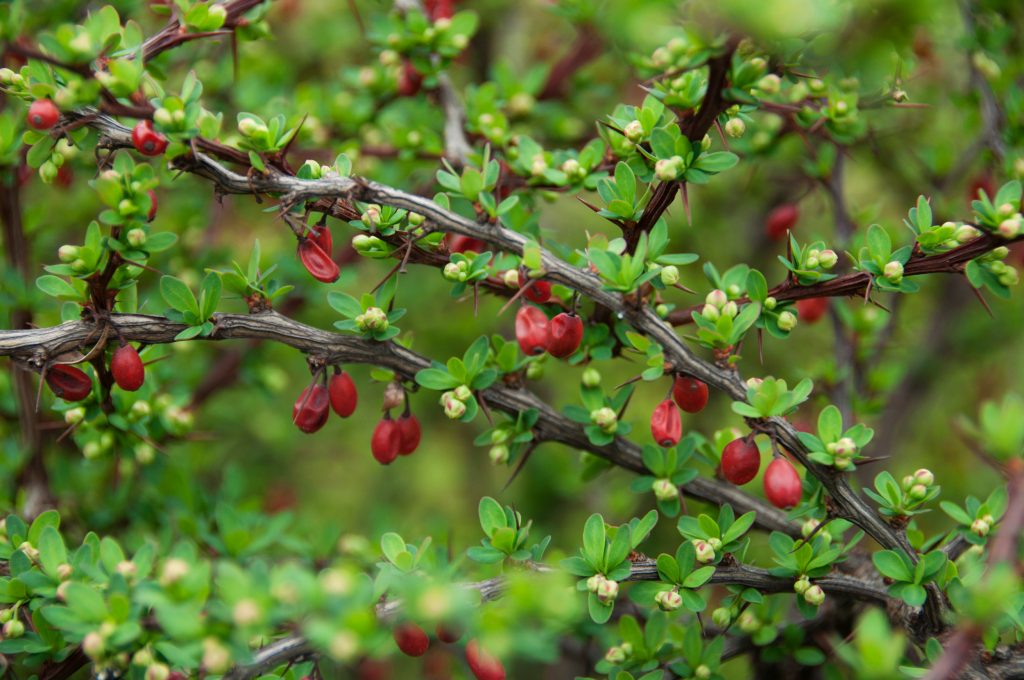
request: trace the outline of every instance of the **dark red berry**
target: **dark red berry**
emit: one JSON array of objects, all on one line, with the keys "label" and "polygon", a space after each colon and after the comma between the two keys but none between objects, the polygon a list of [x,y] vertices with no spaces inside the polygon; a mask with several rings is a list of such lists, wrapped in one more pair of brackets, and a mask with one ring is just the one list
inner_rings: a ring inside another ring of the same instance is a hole
[{"label": "dark red berry", "polygon": [[677,376],[673,386],[673,397],[679,408],[688,413],[698,413],[705,407],[708,401],[708,387],[705,383],[690,376]]},{"label": "dark red berry", "polygon": [[778,206],[771,211],[766,220],[766,234],[769,239],[774,240],[779,240],[785,238],[788,232],[793,229],[799,217],[799,211],[795,204],[786,203]]},{"label": "dark red berry", "polygon": [[760,465],[760,453],[758,448],[751,438],[737,438],[725,446],[721,459],[721,467],[722,473],[726,480],[736,485],[746,484],[756,476]]},{"label": "dark red berry", "polygon": [[158,201],[157,196],[154,190],[151,189],[147,192],[151,202],[151,205],[147,215],[147,221],[152,221],[155,217],[157,213],[158,205]]},{"label": "dark red berry", "polygon": [[470,668],[477,680],[505,680],[506,676],[504,667],[500,661],[481,649],[477,640],[473,639],[466,645],[466,656],[467,662]]},{"label": "dark red berry", "polygon": [[453,0],[425,0],[424,7],[428,16],[433,21],[444,18],[449,19],[454,15]]},{"label": "dark red berry", "polygon": [[400,650],[408,656],[415,657],[421,656],[428,650],[430,642],[429,638],[422,628],[413,623],[407,622],[397,625],[393,630],[393,636],[396,643]]},{"label": "dark red berry", "polygon": [[329,412],[329,397],[327,388],[318,383],[304,389],[295,403],[293,410],[293,421],[303,432],[311,434],[321,429],[327,420]]},{"label": "dark red berry", "polygon": [[570,356],[579,348],[583,335],[583,324],[581,318],[576,314],[563,312],[552,318],[549,324],[549,338],[547,350],[551,355],[557,358],[564,358]]},{"label": "dark red berry", "polygon": [[340,371],[336,368],[328,384],[331,407],[339,416],[345,418],[351,416],[357,407],[358,395],[356,386],[350,375],[344,371]]},{"label": "dark red berry", "polygon": [[467,236],[459,234],[449,234],[446,239],[449,253],[458,253],[473,252],[480,253],[486,251],[486,245],[483,241]]},{"label": "dark red berry", "polygon": [[299,240],[298,253],[300,260],[309,273],[318,280],[325,283],[332,283],[340,277],[340,271],[337,265],[325,251],[311,238],[303,238]]},{"label": "dark red berry", "polygon": [[660,446],[668,448],[676,445],[680,440],[682,433],[681,417],[677,408],[671,399],[665,399],[655,409],[650,420],[651,431],[655,440]]},{"label": "dark red berry", "polygon": [[435,632],[438,639],[442,642],[448,644],[454,644],[463,636],[463,632],[461,628],[449,624],[439,623],[436,627]]},{"label": "dark red berry", "polygon": [[799,318],[809,324],[820,320],[827,311],[829,307],[829,298],[825,297],[819,297],[817,298],[809,298],[798,300],[796,303]]},{"label": "dark red berry", "polygon": [[55,104],[49,99],[37,99],[30,106],[27,115],[27,124],[31,127],[37,130],[48,130],[55,126],[59,120],[60,114],[59,110]]},{"label": "dark red berry", "polygon": [[416,416],[411,414],[404,414],[396,421],[399,434],[399,438],[400,442],[398,451],[399,455],[410,455],[417,449],[421,439],[421,426]]},{"label": "dark red berry", "polygon": [[139,153],[148,156],[158,156],[164,153],[168,145],[168,141],[166,137],[160,133],[153,130],[151,122],[147,120],[141,120],[134,127],[131,134],[133,145]]},{"label": "dark red berry", "polygon": [[405,60],[398,78],[397,93],[399,97],[409,97],[415,95],[420,91],[423,80],[423,76],[413,65],[410,61]]},{"label": "dark red berry", "polygon": [[382,420],[378,423],[373,433],[371,441],[371,450],[374,457],[381,464],[388,465],[398,456],[401,443],[401,437],[396,421],[386,414]]},{"label": "dark red berry", "polygon": [[56,186],[63,188],[67,188],[72,185],[74,178],[74,173],[69,163],[64,163],[58,170],[55,182]]},{"label": "dark red berry", "polygon": [[768,466],[763,481],[766,498],[775,506],[784,509],[792,508],[800,502],[802,495],[802,483],[798,473],[788,459],[779,457],[773,460]]},{"label": "dark red berry", "polygon": [[517,311],[515,326],[517,340],[522,351],[529,356],[542,354],[546,350],[549,340],[549,322],[547,316],[540,309],[525,304]]},{"label": "dark red berry", "polygon": [[136,349],[127,343],[116,349],[111,359],[110,366],[111,372],[115,382],[121,389],[128,391],[136,391],[141,387],[144,381],[144,366]]},{"label": "dark red berry", "polygon": [[333,242],[332,233],[329,227],[325,224],[310,228],[310,238],[315,241],[320,248],[330,257],[333,251]]},{"label": "dark red berry", "polygon": [[79,401],[85,399],[90,393],[92,389],[92,381],[86,373],[76,367],[62,364],[50,366],[46,373],[46,382],[55,395],[67,401]]},{"label": "dark red berry", "polygon": [[547,281],[527,279],[524,285],[526,289],[523,295],[529,300],[536,303],[544,303],[550,300],[551,296],[551,284]]}]

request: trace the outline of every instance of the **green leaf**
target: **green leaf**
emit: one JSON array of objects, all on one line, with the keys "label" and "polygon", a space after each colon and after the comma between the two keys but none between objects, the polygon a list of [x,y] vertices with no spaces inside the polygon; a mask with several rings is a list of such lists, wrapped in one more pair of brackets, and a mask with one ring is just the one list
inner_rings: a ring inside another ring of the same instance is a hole
[{"label": "green leaf", "polygon": [[818,421],[818,428],[819,434],[823,442],[833,442],[839,439],[842,435],[842,416],[838,408],[833,405],[829,405],[821,411]]},{"label": "green leaf", "polygon": [[418,384],[428,389],[439,390],[446,390],[458,387],[461,383],[445,370],[434,368],[428,368],[420,371],[415,375],[415,379]]},{"label": "green leaf", "polygon": [[333,309],[348,318],[353,318],[363,313],[363,306],[353,297],[339,291],[333,291],[328,294],[328,303]]},{"label": "green leaf", "polygon": [[913,574],[905,563],[903,558],[894,550],[881,550],[873,554],[872,559],[878,571],[883,575],[896,580],[905,582],[913,580]]},{"label": "green leaf", "polygon": [[583,553],[586,558],[596,569],[601,570],[605,568],[604,558],[605,554],[606,532],[604,520],[600,514],[594,513],[586,521],[583,534]]},{"label": "green leaf", "polygon": [[181,312],[190,312],[199,316],[199,309],[198,304],[193,293],[184,282],[177,278],[164,275],[160,281],[160,289],[161,295],[164,300],[171,308]]},{"label": "green leaf", "polygon": [[72,285],[63,279],[53,275],[48,274],[36,278],[36,286],[44,293],[52,297],[71,300],[75,300],[81,297]]},{"label": "green leaf", "polygon": [[480,501],[478,511],[481,526],[485,534],[490,536],[498,529],[506,526],[506,516],[502,507],[495,499],[484,496]]}]

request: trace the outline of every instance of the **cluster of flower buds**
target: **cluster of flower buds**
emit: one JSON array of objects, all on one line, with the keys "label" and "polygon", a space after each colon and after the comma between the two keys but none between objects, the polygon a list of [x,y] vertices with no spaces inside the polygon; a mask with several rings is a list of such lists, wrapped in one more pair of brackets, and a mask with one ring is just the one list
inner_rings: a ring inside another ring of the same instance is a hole
[{"label": "cluster of flower buds", "polygon": [[835,442],[827,443],[826,448],[827,452],[833,455],[834,459],[833,465],[839,470],[847,470],[853,466],[853,461],[858,452],[858,448],[855,442],[849,437],[844,437]]},{"label": "cluster of flower buds", "polygon": [[590,418],[591,422],[599,427],[606,433],[611,434],[615,433],[618,427],[618,417],[615,411],[609,407],[603,407],[590,412]]},{"label": "cluster of flower buds", "polygon": [[510,454],[510,449],[507,442],[513,437],[513,432],[510,428],[498,427],[491,434],[491,447],[489,451],[489,458],[494,465],[503,465],[508,462]]},{"label": "cluster of flower buds", "polygon": [[912,501],[921,501],[925,499],[929,490],[935,484],[935,478],[933,473],[929,469],[920,468],[912,475],[908,475],[903,478],[901,484],[903,490],[907,496]]},{"label": "cluster of flower buds", "polygon": [[614,602],[618,595],[619,591],[619,585],[616,581],[609,579],[602,574],[596,574],[587,580],[587,587],[590,592],[595,594],[602,603],[607,604]]},{"label": "cluster of flower buds", "polygon": [[685,163],[682,157],[677,155],[667,159],[659,159],[655,164],[655,176],[658,180],[667,182],[676,180],[683,171]]},{"label": "cluster of flower buds", "polygon": [[697,561],[703,564],[714,561],[716,554],[716,550],[710,541],[696,539],[692,541],[694,547]]},{"label": "cluster of flower buds", "polygon": [[467,409],[466,404],[472,397],[472,390],[466,385],[461,385],[454,390],[448,391],[443,393],[440,400],[441,405],[444,407],[445,415],[452,420],[456,420],[464,416]]},{"label": "cluster of flower buds", "polygon": [[705,299],[705,304],[701,310],[701,314],[704,318],[714,321],[723,315],[732,318],[738,314],[739,310],[737,303],[729,299],[729,295],[724,291],[720,289],[715,289],[708,293]]},{"label": "cluster of flower buds", "polygon": [[658,500],[667,502],[675,500],[679,495],[679,488],[673,483],[671,479],[663,478],[658,478],[652,484],[652,490],[655,496]]},{"label": "cluster of flower buds", "polygon": [[1005,263],[1005,259],[1009,253],[1009,249],[1004,246],[1000,246],[974,260],[997,277],[998,281],[1005,286],[1013,286],[1019,284],[1019,275],[1016,268]]},{"label": "cluster of flower buds", "polygon": [[633,649],[631,643],[625,642],[619,645],[610,647],[606,653],[604,658],[609,664],[618,665],[624,663],[632,654]]},{"label": "cluster of flower buds", "polygon": [[801,575],[799,579],[794,582],[793,590],[798,594],[802,596],[807,603],[815,606],[819,606],[824,602],[825,596],[824,592],[820,586],[812,585],[810,581],[806,575]]},{"label": "cluster of flower buds", "polygon": [[374,204],[370,204],[365,209],[361,215],[360,219],[365,226],[369,228],[375,228],[381,224],[381,206]]},{"label": "cluster of flower buds", "polygon": [[970,528],[971,532],[980,537],[985,537],[990,533],[992,526],[996,523],[994,518],[991,514],[987,514],[979,518],[975,519],[972,523]]},{"label": "cluster of flower buds", "polygon": [[683,605],[682,598],[677,589],[674,588],[670,590],[658,592],[655,597],[655,602],[662,611],[670,612],[678,609]]},{"label": "cluster of flower buds", "polygon": [[358,330],[362,332],[377,331],[383,331],[387,329],[389,325],[386,312],[378,307],[370,307],[362,313],[356,316],[354,320]]},{"label": "cluster of flower buds", "polygon": [[443,270],[443,275],[446,280],[454,282],[465,282],[469,276],[469,260],[461,260],[457,262],[450,262],[446,264]]},{"label": "cluster of flower buds", "polygon": [[1011,239],[1019,235],[1024,225],[1024,216],[1019,212],[1015,206],[1009,203],[1004,203],[997,208],[998,216],[1001,220],[997,229],[997,233],[1004,238]]}]

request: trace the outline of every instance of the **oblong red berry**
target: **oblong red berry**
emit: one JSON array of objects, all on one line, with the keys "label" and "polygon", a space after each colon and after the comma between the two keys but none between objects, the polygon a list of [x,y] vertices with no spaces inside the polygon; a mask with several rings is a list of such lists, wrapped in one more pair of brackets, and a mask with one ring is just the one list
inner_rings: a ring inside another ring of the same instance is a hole
[{"label": "oblong red berry", "polygon": [[423,76],[413,65],[409,60],[404,60],[401,72],[399,74],[397,88],[397,94],[401,97],[407,97],[415,95],[420,91],[423,80]]},{"label": "oblong red berry", "polygon": [[312,238],[301,238],[298,245],[298,255],[303,265],[310,274],[319,281],[326,283],[332,283],[340,277],[340,271],[337,264],[328,256]]},{"label": "oblong red berry", "polygon": [[304,389],[295,403],[293,410],[293,421],[299,429],[308,434],[314,433],[323,427],[327,420],[329,412],[329,399],[328,390],[322,385],[318,383]]},{"label": "oblong red berry", "polygon": [[708,401],[708,387],[705,383],[690,376],[677,376],[673,386],[673,397],[679,408],[688,413],[698,413],[705,407]]},{"label": "oblong red berry", "polygon": [[49,368],[46,373],[46,382],[55,395],[67,401],[79,401],[85,399],[90,393],[92,389],[92,382],[89,376],[82,370],[70,365],[58,364]]},{"label": "oblong red berry", "polygon": [[668,448],[677,445],[682,435],[681,417],[678,410],[671,399],[664,399],[655,409],[652,415],[650,423],[652,435],[659,446]]},{"label": "oblong red berry", "polygon": [[160,133],[153,130],[151,122],[147,120],[141,120],[134,126],[131,136],[133,145],[139,153],[148,156],[158,156],[164,153],[168,145],[168,141],[166,137]]},{"label": "oblong red berry", "polygon": [[459,234],[450,234],[446,237],[449,253],[456,253],[475,252],[480,253],[486,251],[486,245],[483,241],[467,236]]},{"label": "oblong red berry", "polygon": [[376,426],[371,439],[371,450],[374,457],[380,464],[387,465],[394,461],[399,454],[399,449],[401,444],[400,433],[397,426],[397,422],[386,415]]},{"label": "oblong red berry", "polygon": [[151,202],[151,205],[147,215],[147,221],[152,221],[155,217],[157,213],[158,206],[158,202],[157,195],[154,190],[151,189],[147,192]]},{"label": "oblong red berry", "polygon": [[26,123],[32,128],[38,130],[47,130],[55,126],[59,119],[60,114],[59,110],[52,100],[48,99],[38,99],[31,104],[28,110]]},{"label": "oblong red berry", "polygon": [[415,624],[410,622],[406,622],[398,625],[393,629],[393,637],[399,649],[408,656],[415,657],[421,656],[428,650],[430,643],[429,638],[422,628]]},{"label": "oblong red berry", "polygon": [[312,227],[310,231],[310,238],[315,241],[320,248],[330,257],[333,251],[333,243],[332,232],[328,226],[325,224]]},{"label": "oblong red berry", "polygon": [[526,288],[524,295],[528,300],[537,303],[547,303],[551,298],[552,285],[549,282],[541,280],[535,280],[527,279],[522,287]]},{"label": "oblong red berry", "polygon": [[113,354],[110,364],[111,372],[115,382],[121,389],[128,391],[137,391],[144,382],[144,365],[136,349],[128,343],[117,348]]},{"label": "oblong red berry", "polygon": [[579,348],[583,335],[583,324],[581,318],[576,314],[562,312],[553,317],[549,324],[549,338],[547,346],[547,351],[556,358],[564,358],[570,356]]},{"label": "oblong red berry", "polygon": [[800,320],[810,323],[814,323],[823,317],[829,307],[829,298],[825,297],[800,299],[796,303],[796,305]]},{"label": "oblong red berry", "polygon": [[524,353],[530,356],[542,354],[547,348],[549,340],[549,322],[547,316],[540,309],[525,304],[517,311],[515,326],[517,342]]},{"label": "oblong red berry", "polygon": [[747,438],[738,438],[726,445],[722,453],[721,462],[722,473],[726,480],[736,485],[746,484],[756,476],[760,465],[760,453],[758,448],[752,440]]},{"label": "oblong red berry", "polygon": [[331,407],[339,416],[345,418],[351,416],[357,407],[358,399],[358,394],[356,386],[350,375],[344,371],[334,373],[329,381],[328,387]]},{"label": "oblong red berry", "polygon": [[800,502],[802,495],[802,483],[798,473],[788,459],[779,457],[773,460],[768,466],[763,480],[765,494],[770,503],[779,508],[786,509],[792,508]]},{"label": "oblong red berry", "polygon": [[417,449],[421,439],[421,426],[416,416],[411,414],[404,414],[396,421],[399,434],[399,440],[400,442],[398,451],[399,455],[410,455]]},{"label": "oblong red berry", "polygon": [[466,645],[466,661],[477,680],[505,680],[506,676],[505,670],[501,662],[481,648],[477,640],[473,639]]},{"label": "oblong red berry", "polygon": [[775,207],[767,216],[765,229],[767,237],[773,240],[778,240],[784,238],[788,232],[794,227],[799,217],[799,212],[796,204],[786,203]]}]

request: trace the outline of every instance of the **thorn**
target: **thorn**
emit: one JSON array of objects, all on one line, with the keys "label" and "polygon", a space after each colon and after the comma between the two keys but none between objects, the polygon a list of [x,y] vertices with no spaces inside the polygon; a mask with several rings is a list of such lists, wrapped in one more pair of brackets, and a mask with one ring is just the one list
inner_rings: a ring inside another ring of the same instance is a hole
[{"label": "thorn", "polygon": [[524,453],[512,474],[502,489],[503,492],[508,489],[512,482],[516,479],[535,449],[537,448],[538,443],[534,441]]}]

